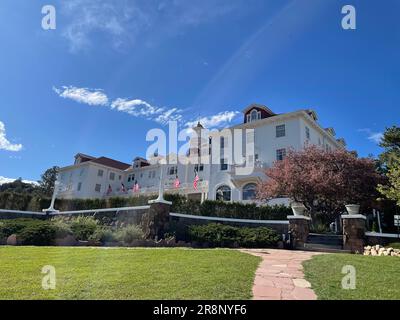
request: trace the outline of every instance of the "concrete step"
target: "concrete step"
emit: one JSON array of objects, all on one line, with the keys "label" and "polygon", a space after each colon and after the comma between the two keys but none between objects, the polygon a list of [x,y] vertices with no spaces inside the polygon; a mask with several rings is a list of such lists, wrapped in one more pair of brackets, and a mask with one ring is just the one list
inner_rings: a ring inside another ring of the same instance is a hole
[{"label": "concrete step", "polygon": [[336,253],[350,253],[350,251],[348,250],[344,250],[340,244],[340,246],[336,245],[315,244],[306,243],[302,249],[302,250],[309,251],[321,252]]},{"label": "concrete step", "polygon": [[336,241],[338,240],[329,240],[313,239],[309,239],[308,238],[307,243],[314,244],[321,244],[337,246],[342,246],[343,241],[342,240]]},{"label": "concrete step", "polygon": [[342,246],[343,241],[343,237],[341,235],[321,234],[309,234],[307,241],[307,243],[316,244],[320,244],[336,246]]},{"label": "concrete step", "polygon": [[331,233],[325,234],[309,233],[309,236],[313,237],[317,237],[332,238],[340,238],[340,239],[344,236],[340,234],[329,234]]}]

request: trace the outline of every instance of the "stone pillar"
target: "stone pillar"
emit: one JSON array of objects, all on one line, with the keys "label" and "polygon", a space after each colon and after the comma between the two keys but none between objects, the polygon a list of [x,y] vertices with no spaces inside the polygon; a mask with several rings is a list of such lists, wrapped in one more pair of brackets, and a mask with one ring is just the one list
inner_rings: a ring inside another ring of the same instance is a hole
[{"label": "stone pillar", "polygon": [[161,239],[169,226],[169,217],[170,207],[172,202],[157,199],[149,201],[150,207],[147,213],[144,214],[142,218],[141,225],[145,235],[145,239]]},{"label": "stone pillar", "polygon": [[361,214],[352,215],[346,214],[341,216],[343,225],[343,246],[344,250],[349,250],[353,253],[363,253],[364,249],[364,244],[366,225],[366,217]]},{"label": "stone pillar", "polygon": [[291,234],[291,236],[292,244],[293,248],[303,248],[305,243],[307,242],[308,234],[309,236],[310,225],[310,221],[311,221],[310,217],[303,216],[301,215],[296,216],[292,215],[294,216],[287,216],[287,217],[289,221],[289,230]]}]

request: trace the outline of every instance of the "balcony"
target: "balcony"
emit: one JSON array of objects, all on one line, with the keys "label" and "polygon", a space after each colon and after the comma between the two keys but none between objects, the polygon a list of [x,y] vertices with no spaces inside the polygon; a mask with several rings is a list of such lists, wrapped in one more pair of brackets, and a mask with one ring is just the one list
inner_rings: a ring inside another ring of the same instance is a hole
[{"label": "balcony", "polygon": [[[179,188],[174,187],[174,182],[169,181],[164,183],[164,192],[167,193],[180,194],[203,193],[208,192],[208,181],[199,181],[197,187],[196,191],[193,186],[193,182],[187,183],[181,183]],[[131,188],[127,192],[123,193],[120,191],[114,191],[109,194],[104,194],[104,197],[108,198],[113,197],[123,197],[138,196],[142,196],[157,195],[159,191],[159,186],[150,186],[148,187],[140,187],[138,192],[133,192]]]}]

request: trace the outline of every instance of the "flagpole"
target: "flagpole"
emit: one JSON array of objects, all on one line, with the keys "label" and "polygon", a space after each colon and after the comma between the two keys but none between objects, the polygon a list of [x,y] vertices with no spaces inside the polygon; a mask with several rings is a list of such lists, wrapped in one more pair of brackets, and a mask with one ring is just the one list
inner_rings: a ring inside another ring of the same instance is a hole
[{"label": "flagpole", "polygon": [[160,202],[165,203],[172,204],[172,202],[167,201],[163,198],[164,188],[164,169],[162,164],[160,162],[160,178],[159,189],[158,198],[154,200],[150,200],[149,203],[153,203]]},{"label": "flagpole", "polygon": [[41,211],[47,214],[59,212],[59,211],[54,208],[56,198],[57,194],[57,192],[59,185],[58,179],[57,178],[54,184],[54,188],[51,201],[50,207],[46,209],[44,209]]}]

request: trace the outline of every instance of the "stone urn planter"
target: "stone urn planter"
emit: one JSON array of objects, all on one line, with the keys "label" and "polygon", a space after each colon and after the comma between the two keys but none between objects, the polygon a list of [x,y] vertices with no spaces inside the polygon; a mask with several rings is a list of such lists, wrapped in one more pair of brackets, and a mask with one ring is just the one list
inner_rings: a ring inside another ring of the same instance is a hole
[{"label": "stone urn planter", "polygon": [[293,212],[294,216],[304,216],[304,214],[306,210],[306,209],[303,205],[299,205],[295,204],[297,205],[292,205],[291,208]]},{"label": "stone urn planter", "polygon": [[355,215],[359,214],[360,209],[360,205],[352,204],[350,204],[345,206],[347,211],[349,215]]}]

